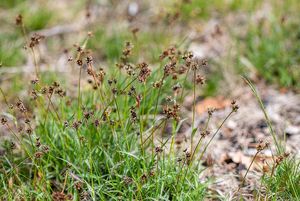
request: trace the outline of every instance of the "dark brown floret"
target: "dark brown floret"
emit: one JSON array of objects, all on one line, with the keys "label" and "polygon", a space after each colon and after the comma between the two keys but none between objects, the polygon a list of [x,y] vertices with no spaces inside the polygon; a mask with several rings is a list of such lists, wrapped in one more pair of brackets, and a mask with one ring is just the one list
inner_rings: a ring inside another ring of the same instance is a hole
[{"label": "dark brown floret", "polygon": [[196,84],[200,84],[203,85],[205,81],[205,78],[202,76],[198,74],[196,76],[195,82],[196,80]]},{"label": "dark brown floret", "polygon": [[134,107],[132,107],[130,108],[131,118],[131,119],[134,124],[137,120],[137,114]]},{"label": "dark brown floret", "polygon": [[35,33],[31,38],[29,43],[29,47],[32,48],[37,45],[39,45],[40,41],[44,39],[45,37],[42,35]]},{"label": "dark brown floret", "polygon": [[36,159],[40,159],[43,155],[45,153],[41,152],[36,152],[34,155]]},{"label": "dark brown floret", "polygon": [[123,180],[126,185],[132,184],[133,183],[133,179],[127,176],[124,176]]},{"label": "dark brown floret", "polygon": [[151,71],[148,67],[148,63],[147,65],[144,61],[143,63],[138,64],[138,67],[140,70],[138,77],[138,79],[139,81],[144,83],[146,80],[150,75]]},{"label": "dark brown floret", "polygon": [[156,153],[160,153],[164,150],[160,147],[155,147],[155,151]]},{"label": "dark brown floret", "polygon": [[23,18],[21,14],[18,14],[16,17],[15,21],[16,25],[21,25],[23,22]]},{"label": "dark brown floret", "polygon": [[20,112],[22,113],[26,113],[27,111],[27,110],[24,105],[22,101],[20,100],[18,101],[17,101],[16,105]]},{"label": "dark brown floret", "polygon": [[40,80],[36,78],[36,79],[31,80],[32,85],[33,84],[37,84],[39,81]]},{"label": "dark brown floret", "polygon": [[64,201],[68,200],[68,196],[66,195],[62,192],[53,192],[52,195],[52,199],[55,201]]},{"label": "dark brown floret", "polygon": [[83,186],[81,182],[76,182],[74,185],[76,190],[78,191],[82,190],[82,186]]},{"label": "dark brown floret", "polygon": [[239,106],[237,105],[235,100],[234,99],[231,103],[232,110],[233,112],[237,112],[239,108]]},{"label": "dark brown floret", "polygon": [[79,59],[76,61],[77,65],[82,66],[83,65],[83,61],[80,59]]},{"label": "dark brown floret", "polygon": [[36,144],[35,142],[36,147],[40,147],[41,145],[40,138],[38,138],[40,137],[36,138]]},{"label": "dark brown floret", "polygon": [[165,107],[164,105],[163,112],[166,116],[167,119],[173,118],[174,119],[177,121],[180,119],[179,114],[180,106],[178,104],[174,104],[174,105],[170,107],[171,106],[166,105]]},{"label": "dark brown floret", "polygon": [[25,131],[28,135],[32,134],[32,129],[31,128],[27,128]]},{"label": "dark brown floret", "polygon": [[100,122],[97,118],[94,122],[95,127],[98,127],[100,124]]},{"label": "dark brown floret", "polygon": [[7,123],[7,119],[3,117],[1,119],[1,124],[4,125]]}]

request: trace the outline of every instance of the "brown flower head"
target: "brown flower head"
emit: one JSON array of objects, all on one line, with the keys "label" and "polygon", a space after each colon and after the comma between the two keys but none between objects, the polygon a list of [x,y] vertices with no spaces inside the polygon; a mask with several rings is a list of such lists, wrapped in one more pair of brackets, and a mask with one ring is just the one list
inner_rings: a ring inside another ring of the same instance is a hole
[{"label": "brown flower head", "polygon": [[150,76],[151,71],[148,67],[148,64],[144,63],[146,62],[141,62],[143,63],[138,64],[138,67],[140,70],[138,77],[138,80],[143,83],[147,80],[146,79]]},{"label": "brown flower head", "polygon": [[17,25],[21,25],[23,22],[23,18],[21,14],[18,14],[15,19],[16,26]]},{"label": "brown flower head", "polygon": [[205,78],[199,74],[197,74],[195,80],[196,84],[201,84],[202,86],[205,82]]},{"label": "brown flower head", "polygon": [[46,37],[45,36],[35,33],[31,38],[29,43],[29,47],[32,48],[35,46],[39,45],[39,44],[41,41],[42,40]]}]

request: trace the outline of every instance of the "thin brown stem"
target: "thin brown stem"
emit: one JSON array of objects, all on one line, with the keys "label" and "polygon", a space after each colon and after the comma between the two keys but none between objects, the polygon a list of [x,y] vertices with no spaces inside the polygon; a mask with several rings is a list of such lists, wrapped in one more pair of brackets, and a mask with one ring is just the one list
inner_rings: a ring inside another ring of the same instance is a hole
[{"label": "thin brown stem", "polygon": [[247,170],[242,180],[242,182],[237,191],[237,193],[238,193],[243,185],[244,185],[246,177],[249,171],[257,156],[260,152],[261,151],[257,151],[253,158],[252,159],[252,160],[248,168],[247,169]]},{"label": "thin brown stem", "polygon": [[191,141],[191,147],[190,149],[192,152],[193,148],[193,139],[195,124],[194,126],[195,122],[195,112],[196,96],[196,70],[194,70],[193,79],[193,105],[192,120],[192,126]]},{"label": "thin brown stem", "polygon": [[[193,159],[195,154],[196,153],[198,148],[204,137],[202,134],[192,154],[191,159],[191,163],[193,163]],[[202,132],[203,132],[203,133],[207,131],[208,125],[211,118],[211,115],[209,115],[204,128]]]},{"label": "thin brown stem", "polygon": [[217,135],[219,131],[227,120],[234,112],[233,109],[226,117],[215,132],[209,141],[206,145],[204,149],[201,153],[199,160],[200,161],[202,160],[203,156],[207,149],[210,144],[216,135]]}]

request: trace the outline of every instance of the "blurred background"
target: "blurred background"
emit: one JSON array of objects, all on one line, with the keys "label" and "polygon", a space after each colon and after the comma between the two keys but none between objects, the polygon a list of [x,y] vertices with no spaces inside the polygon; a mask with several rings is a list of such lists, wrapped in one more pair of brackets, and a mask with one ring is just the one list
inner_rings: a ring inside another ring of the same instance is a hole
[{"label": "blurred background", "polygon": [[[9,74],[0,80],[11,78],[17,74],[29,73],[32,62],[29,54],[22,48],[25,44],[20,28],[15,25],[15,18],[19,13],[23,16],[26,30],[29,35],[38,32],[47,38],[39,45],[40,50],[38,63],[44,71],[58,70],[62,72],[68,71],[67,67],[63,62],[68,50],[72,49],[74,44],[80,44],[85,38],[88,31],[92,31],[93,37],[86,46],[93,50],[95,59],[102,64],[113,63],[120,57],[124,41],[132,41],[138,54],[137,60],[144,59],[153,63],[157,62],[159,54],[168,46],[175,45],[192,50],[197,57],[206,58],[210,61],[207,84],[203,92],[203,96],[211,96],[219,92],[232,92],[235,87],[235,80],[241,80],[237,75],[245,74],[254,80],[274,85],[283,90],[299,90],[300,66],[299,68],[300,52],[299,48],[300,40],[299,14],[300,4],[298,0],[215,0],[211,1],[197,0],[148,1],[106,0],[80,0],[76,1],[66,0],[27,0],[1,0],[0,5],[0,50],[1,78],[6,74]],[[226,89],[218,87],[226,81]]]}]

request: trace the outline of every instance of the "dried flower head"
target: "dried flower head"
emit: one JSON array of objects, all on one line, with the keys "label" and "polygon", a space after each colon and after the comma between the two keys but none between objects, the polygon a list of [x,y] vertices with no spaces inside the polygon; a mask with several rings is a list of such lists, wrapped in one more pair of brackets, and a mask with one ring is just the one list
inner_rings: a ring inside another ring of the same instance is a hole
[{"label": "dried flower head", "polygon": [[74,121],[72,125],[75,130],[78,130],[80,125],[83,123],[80,121]]},{"label": "dried flower head", "polygon": [[100,124],[100,122],[97,118],[94,122],[95,127],[98,127]]},{"label": "dried flower head", "polygon": [[48,153],[50,149],[47,145],[43,145],[42,144],[41,149],[43,152],[44,153]]},{"label": "dried flower head", "polygon": [[162,54],[161,54],[159,58],[162,60],[167,57],[171,58],[175,55],[176,51],[176,48],[174,47],[169,47],[168,49],[164,50]]},{"label": "dried flower head", "polygon": [[35,142],[36,147],[40,147],[41,145],[40,138],[38,136],[36,139],[36,144]]},{"label": "dried flower head", "polygon": [[78,191],[82,190],[83,185],[81,181],[80,183],[79,181],[74,184],[76,190]]},{"label": "dried flower head", "polygon": [[155,152],[158,153],[164,152],[162,151],[164,150],[160,147],[155,147]]},{"label": "dried flower head", "polygon": [[152,84],[153,87],[156,88],[160,88],[162,85],[162,81],[160,80],[161,81],[157,81]]},{"label": "dried flower head", "polygon": [[76,62],[78,66],[82,66],[83,65],[83,61],[80,59],[79,58]]},{"label": "dried flower head", "polygon": [[179,114],[180,106],[179,104],[175,104],[171,106],[168,105],[164,106],[163,110],[163,114],[165,114],[167,119],[174,118],[177,122],[180,119]]},{"label": "dried flower head", "polygon": [[16,143],[12,142],[10,142],[10,149],[12,150],[16,149]]},{"label": "dried flower head", "polygon": [[20,100],[18,101],[17,101],[16,105],[20,112],[22,113],[26,113],[27,111],[27,110],[22,101]]},{"label": "dried flower head", "polygon": [[17,25],[22,25],[23,21],[23,18],[21,14],[18,14],[15,19],[16,26]]},{"label": "dried flower head", "polygon": [[40,159],[43,155],[44,153],[39,151],[34,154],[34,155],[36,159]]},{"label": "dried flower head", "polygon": [[263,150],[269,146],[269,143],[267,142],[265,142],[262,140],[261,139],[256,147],[256,150],[259,152]]},{"label": "dried flower head", "polygon": [[239,106],[237,105],[235,100],[234,99],[231,103],[232,110],[233,112],[237,112],[239,108]]},{"label": "dried flower head", "polygon": [[147,180],[147,174],[145,172],[141,177],[141,181],[144,182]]},{"label": "dried flower head", "polygon": [[24,131],[29,135],[31,135],[33,131],[32,130],[31,128],[28,128]]},{"label": "dried flower head", "polygon": [[4,125],[7,123],[7,119],[4,117],[2,117],[1,120],[1,124]]},{"label": "dried flower head", "polygon": [[31,81],[32,84],[37,84],[39,81],[39,79],[37,78],[33,79]]},{"label": "dried flower head", "polygon": [[216,108],[208,108],[208,115],[211,116],[212,116],[212,115],[216,110]]},{"label": "dried flower head", "polygon": [[202,86],[205,82],[205,78],[199,74],[197,74],[195,80],[196,84],[201,84]]},{"label": "dried flower head", "polygon": [[178,83],[172,87],[172,89],[175,95],[177,95],[182,87],[180,84],[181,83]]},{"label": "dried flower head", "polygon": [[150,75],[151,71],[148,67],[148,64],[144,63],[146,62],[141,62],[143,63],[138,64],[138,67],[140,70],[138,77],[138,79],[139,81],[144,83],[146,80]]},{"label": "dried flower head", "polygon": [[137,114],[135,110],[135,107],[131,107],[130,110],[131,115],[131,119],[133,123],[136,123],[138,119],[137,118]]},{"label": "dried flower head", "polygon": [[87,64],[91,64],[93,61],[93,60],[92,56],[87,56],[86,60]]},{"label": "dried flower head", "polygon": [[211,132],[207,130],[202,132],[201,131],[201,135],[200,133],[201,137],[203,137],[203,138],[209,135],[210,133]]},{"label": "dried flower head", "polygon": [[30,38],[29,47],[32,48],[36,46],[39,45],[40,41],[44,39],[46,37],[44,36],[36,33]]},{"label": "dried flower head", "polygon": [[53,192],[52,195],[52,199],[55,201],[63,201],[72,200],[73,198],[74,197],[70,194],[66,195],[65,193],[61,192]]},{"label": "dried flower head", "polygon": [[125,176],[124,175],[123,180],[126,185],[128,185],[133,183],[133,179],[131,177]]}]

